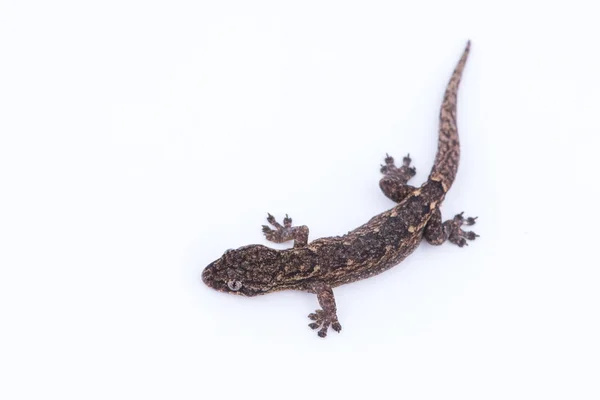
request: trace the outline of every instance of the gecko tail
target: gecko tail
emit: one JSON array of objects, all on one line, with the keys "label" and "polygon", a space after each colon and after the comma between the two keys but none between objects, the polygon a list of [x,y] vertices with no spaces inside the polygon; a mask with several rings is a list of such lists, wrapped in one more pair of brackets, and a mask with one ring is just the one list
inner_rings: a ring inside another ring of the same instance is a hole
[{"label": "gecko tail", "polygon": [[429,177],[429,180],[441,182],[445,192],[449,190],[456,176],[458,168],[460,156],[460,148],[456,117],[457,109],[457,95],[462,75],[470,50],[470,41],[468,41],[461,57],[451,77],[446,89],[441,107],[439,119],[439,129],[438,148],[433,168]]}]

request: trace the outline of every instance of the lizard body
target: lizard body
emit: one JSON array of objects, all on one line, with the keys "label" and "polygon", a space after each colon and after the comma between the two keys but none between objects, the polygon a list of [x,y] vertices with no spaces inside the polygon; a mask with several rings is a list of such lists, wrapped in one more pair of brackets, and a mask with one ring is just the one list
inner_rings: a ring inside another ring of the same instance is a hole
[{"label": "lizard body", "polygon": [[247,296],[251,296],[285,290],[300,290],[317,294],[321,308],[308,316],[313,322],[308,326],[318,330],[319,336],[325,337],[330,326],[339,333],[341,326],[337,317],[335,301],[332,288],[378,274],[398,264],[415,250],[423,239],[434,245],[440,245],[447,240],[461,247],[477,237],[476,233],[463,231],[460,226],[475,224],[475,218],[463,218],[462,213],[448,221],[442,222],[440,206],[455,178],[459,163],[460,151],[456,119],[457,92],[470,47],[468,42],[447,86],[441,108],[438,147],[435,162],[428,180],[419,188],[408,185],[408,180],[416,174],[415,168],[410,166],[410,156],[403,157],[403,166],[396,168],[393,157],[387,156],[381,170],[384,176],[380,181],[380,187],[386,196],[398,203],[395,207],[376,216],[363,225],[341,236],[321,238],[308,243],[308,228],[304,226],[292,227],[292,220],[287,215],[282,226],[269,214],[267,220],[275,229],[263,225],[263,232],[268,240],[278,243],[294,240],[294,248],[278,250],[261,245],[251,245],[228,251],[204,269],[202,279],[209,286],[220,291]]}]

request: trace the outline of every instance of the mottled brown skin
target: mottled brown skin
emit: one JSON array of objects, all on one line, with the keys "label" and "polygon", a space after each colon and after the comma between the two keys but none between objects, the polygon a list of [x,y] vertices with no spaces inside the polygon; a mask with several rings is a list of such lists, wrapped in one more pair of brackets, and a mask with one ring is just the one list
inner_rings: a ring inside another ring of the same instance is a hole
[{"label": "mottled brown skin", "polygon": [[251,245],[225,252],[223,256],[206,267],[202,275],[203,281],[209,286],[220,291],[247,296],[252,296],[284,290],[300,290],[316,294],[321,308],[309,315],[311,328],[318,329],[319,337],[325,337],[330,326],[336,331],[342,331],[337,317],[335,300],[332,288],[378,274],[399,263],[414,251],[423,239],[433,245],[440,245],[447,240],[461,247],[477,237],[475,233],[462,231],[462,224],[473,225],[476,218],[463,218],[462,213],[443,223],[439,207],[457,174],[460,152],[456,120],[457,92],[470,47],[468,43],[447,87],[441,109],[438,149],[434,165],[428,180],[419,189],[407,184],[417,171],[411,166],[410,156],[404,156],[402,166],[396,168],[393,157],[387,156],[381,170],[384,175],[380,182],[380,187],[386,196],[398,203],[395,207],[374,217],[368,222],[345,235],[323,238],[308,242],[309,229],[305,226],[292,227],[292,219],[286,216],[281,226],[270,213],[267,220],[273,227],[263,226],[263,232],[268,240],[278,243],[294,240],[293,249],[275,250],[262,245]]}]

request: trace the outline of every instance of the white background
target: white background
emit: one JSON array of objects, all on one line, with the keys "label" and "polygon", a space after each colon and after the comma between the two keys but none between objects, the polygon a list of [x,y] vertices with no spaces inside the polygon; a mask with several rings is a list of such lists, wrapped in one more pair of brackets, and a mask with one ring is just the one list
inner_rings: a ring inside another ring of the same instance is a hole
[{"label": "white background", "polygon": [[[0,8],[0,399],[219,399],[347,398],[458,399],[599,399],[600,393],[598,218],[600,72],[598,9],[575,0],[560,8],[548,2],[386,1],[19,1],[2,1]],[[201,269],[231,247],[265,242],[259,230],[268,211],[281,218],[286,213],[311,228],[311,238],[342,234],[394,205],[378,191],[379,165],[387,151],[399,158],[410,151],[418,171],[415,184],[426,179],[435,154],[438,109],[446,83],[468,39],[473,43],[459,98],[459,121],[463,154],[458,177],[442,208],[447,219],[461,210],[480,217],[475,230],[482,236],[467,248],[421,246],[407,261],[380,276],[335,289],[343,332],[323,340],[307,327],[306,315],[318,306],[315,295],[287,291],[256,298],[229,296],[209,290],[200,280]]]}]

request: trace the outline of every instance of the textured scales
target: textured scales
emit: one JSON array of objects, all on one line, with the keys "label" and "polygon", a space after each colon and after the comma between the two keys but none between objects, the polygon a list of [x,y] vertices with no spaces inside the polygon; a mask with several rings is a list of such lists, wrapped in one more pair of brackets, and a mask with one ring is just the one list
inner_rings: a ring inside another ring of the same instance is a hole
[{"label": "textured scales", "polygon": [[438,147],[435,163],[428,179],[419,189],[407,184],[417,171],[410,165],[412,160],[409,155],[403,158],[402,166],[397,167],[392,157],[387,155],[380,170],[384,175],[380,182],[380,187],[386,196],[398,203],[395,207],[374,217],[368,222],[345,235],[323,238],[308,242],[309,229],[305,226],[292,226],[292,219],[286,215],[282,225],[269,213],[267,220],[272,227],[263,226],[263,232],[268,240],[278,243],[294,240],[293,249],[275,250],[262,245],[252,245],[226,251],[223,256],[206,267],[202,275],[203,281],[209,286],[220,291],[247,296],[252,296],[284,290],[300,290],[316,294],[321,308],[308,316],[313,322],[308,325],[317,330],[320,337],[326,337],[329,326],[339,333],[341,326],[337,317],[333,288],[378,274],[399,263],[414,251],[423,239],[434,245],[440,245],[447,240],[461,247],[477,237],[475,233],[462,231],[462,225],[473,225],[476,218],[464,218],[462,213],[447,221],[442,221],[440,205],[456,176],[460,154],[456,117],[457,92],[470,47],[469,42],[452,75],[446,90],[441,108]]}]

